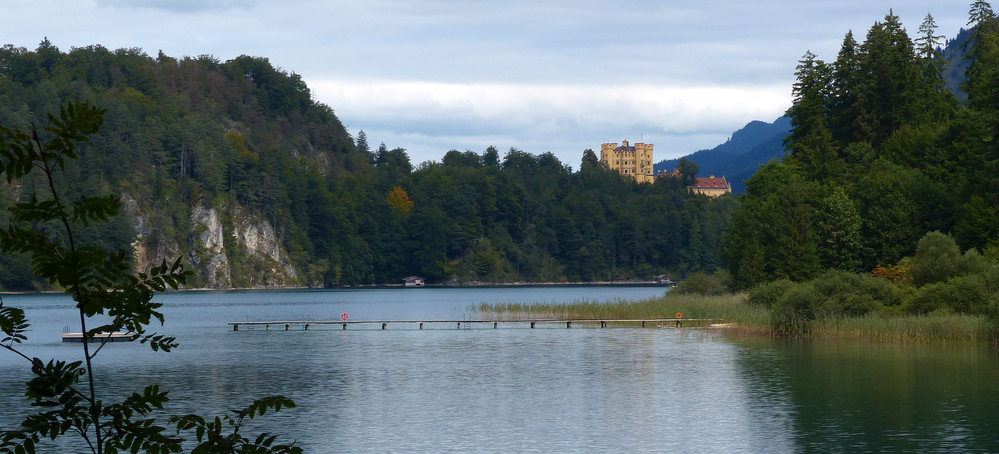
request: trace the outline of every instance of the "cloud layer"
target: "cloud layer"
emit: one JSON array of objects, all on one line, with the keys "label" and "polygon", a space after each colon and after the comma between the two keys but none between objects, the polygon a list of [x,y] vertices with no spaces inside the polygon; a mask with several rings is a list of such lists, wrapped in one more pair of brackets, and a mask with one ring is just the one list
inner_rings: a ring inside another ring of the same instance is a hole
[{"label": "cloud layer", "polygon": [[[335,82],[314,80],[311,84],[317,97],[330,103],[352,130],[364,129],[370,138],[387,141],[381,137],[419,139],[419,148],[409,150],[420,160],[438,157],[451,148],[480,151],[490,145],[521,148],[533,152],[552,151],[567,163],[577,163],[583,149],[598,149],[601,143],[626,139],[657,143],[657,156],[684,154],[702,140],[722,141],[727,135],[753,118],[772,120],[781,115],[790,102],[790,94],[785,86],[706,86],[672,87],[649,85],[602,86],[596,85],[478,84],[378,81]],[[434,144],[434,137],[447,138]]]}]

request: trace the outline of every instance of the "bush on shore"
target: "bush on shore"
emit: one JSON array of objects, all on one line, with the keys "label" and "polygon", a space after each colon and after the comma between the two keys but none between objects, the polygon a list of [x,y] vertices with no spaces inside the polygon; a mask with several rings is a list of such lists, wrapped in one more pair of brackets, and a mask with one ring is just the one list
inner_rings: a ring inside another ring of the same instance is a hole
[{"label": "bush on shore", "polygon": [[671,291],[671,293],[683,295],[715,296],[730,293],[732,288],[732,277],[727,271],[719,271],[713,274],[707,274],[699,272],[690,275],[680,284]]},{"label": "bush on shore", "polygon": [[797,283],[781,280],[761,284],[749,291],[747,300],[749,304],[770,308],[773,331],[780,335],[808,335],[815,320],[855,318],[876,314],[887,317],[936,313],[943,314],[949,313],[974,316],[985,316],[994,328],[993,338],[999,334],[999,264],[992,258],[996,251],[988,251],[983,255],[972,249],[962,255],[952,237],[932,231],[920,241],[916,257],[912,259],[911,278],[889,279],[880,274],[857,274],[841,271],[827,271],[811,281]]}]

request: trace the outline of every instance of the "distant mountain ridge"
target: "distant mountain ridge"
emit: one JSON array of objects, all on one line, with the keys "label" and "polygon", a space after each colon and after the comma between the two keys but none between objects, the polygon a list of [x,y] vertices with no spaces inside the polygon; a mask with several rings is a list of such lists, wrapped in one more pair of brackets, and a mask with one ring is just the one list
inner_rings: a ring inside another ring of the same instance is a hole
[{"label": "distant mountain ridge", "polygon": [[[784,153],[783,138],[789,134],[791,127],[789,118],[783,116],[770,123],[759,121],[752,121],[737,131],[725,142],[711,149],[699,151],[684,157],[697,164],[699,176],[725,176],[736,193],[743,193],[745,189],[744,181],[753,175],[759,166],[773,159],[783,157]],[[660,161],[654,165],[655,172],[675,169],[680,158]]]}]

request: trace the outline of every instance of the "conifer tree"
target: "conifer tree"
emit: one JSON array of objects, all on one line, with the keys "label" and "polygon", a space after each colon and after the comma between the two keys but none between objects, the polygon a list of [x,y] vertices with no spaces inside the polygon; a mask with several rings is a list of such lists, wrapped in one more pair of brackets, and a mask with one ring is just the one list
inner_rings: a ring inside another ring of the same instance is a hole
[{"label": "conifer tree", "polygon": [[859,116],[857,98],[860,82],[860,65],[859,46],[851,30],[844,37],[841,49],[833,66],[832,89],[829,104],[830,129],[834,140],[838,141],[843,146],[856,140],[855,132],[857,120]]},{"label": "conifer tree", "polygon": [[989,2],[982,0],[975,0],[972,4],[969,10],[969,20],[966,25],[976,28],[990,24],[995,18],[995,14]]},{"label": "conifer tree", "polygon": [[942,73],[945,62],[942,54],[939,48],[942,42],[943,36],[935,34],[938,27],[932,15],[928,13],[925,18],[919,29],[919,37],[914,41],[917,45],[917,54],[921,61],[923,72],[922,71],[924,81],[935,91],[943,90],[944,84]]},{"label": "conifer tree", "polygon": [[999,21],[987,1],[976,1],[969,12],[969,18],[968,25],[973,26],[967,58],[972,62],[966,73],[964,88],[968,95],[968,105],[975,108],[993,112],[999,112]]},{"label": "conifer tree", "polygon": [[790,134],[785,140],[785,147],[794,154],[798,144],[816,128],[825,123],[826,106],[829,95],[831,72],[829,66],[810,51],[806,51],[796,68],[795,76],[797,80],[793,87],[793,105],[786,113],[791,119],[792,130]]},{"label": "conifer tree", "polygon": [[902,125],[910,122],[917,123],[926,113],[917,112],[916,103],[921,82],[912,42],[906,33],[898,17],[890,11],[883,22],[878,22],[869,30],[866,40],[861,46],[861,82],[858,95],[860,120],[859,127],[860,139],[870,142],[876,148]]}]

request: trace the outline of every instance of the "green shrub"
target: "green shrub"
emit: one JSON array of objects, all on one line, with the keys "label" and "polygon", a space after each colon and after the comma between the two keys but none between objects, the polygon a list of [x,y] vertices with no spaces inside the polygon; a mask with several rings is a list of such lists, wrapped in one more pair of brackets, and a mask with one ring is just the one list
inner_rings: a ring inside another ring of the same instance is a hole
[{"label": "green shrub", "polygon": [[698,272],[688,276],[685,280],[670,292],[675,294],[686,295],[714,296],[728,293],[730,291],[731,277],[729,273],[724,271],[720,271],[710,275]]},{"label": "green shrub", "polygon": [[811,282],[817,291],[827,298],[818,310],[819,315],[848,316],[861,316],[885,306],[898,306],[901,302],[901,298],[893,285],[888,281],[865,274],[859,274],[842,271],[827,271]]},{"label": "green shrub", "polygon": [[989,303],[994,299],[995,294],[989,290],[984,275],[978,274],[974,275],[956,277],[946,282],[935,283],[924,286],[912,300],[910,306],[910,311],[917,314],[923,314],[935,311],[943,308],[947,308],[957,313],[968,314],[985,314],[989,307]]},{"label": "green shrub", "polygon": [[900,307],[903,300],[901,293],[888,281],[865,274],[859,274],[835,270],[826,272],[808,282],[797,284],[777,281],[759,286],[749,293],[749,301],[753,304],[771,304],[774,333],[786,335],[803,335],[809,333],[812,321],[823,318],[846,317],[859,317],[889,307]]},{"label": "green shrub", "polygon": [[976,274],[984,272],[988,267],[989,263],[985,257],[974,248],[965,252],[958,264],[958,272],[962,275]]},{"label": "green shrub", "polygon": [[762,283],[752,289],[748,293],[747,302],[752,305],[768,308],[774,307],[779,299],[792,287],[796,284],[791,281],[786,279],[780,279],[775,281]]},{"label": "green shrub", "polygon": [[995,294],[999,294],[999,264],[991,263],[987,263],[984,270],[978,275],[982,276],[984,282],[989,291]]},{"label": "green shrub", "polygon": [[961,260],[960,250],[953,238],[937,231],[926,234],[918,243],[915,257],[911,271],[913,281],[917,286],[921,286],[938,282],[943,282],[958,274]]},{"label": "green shrub", "polygon": [[775,334],[793,336],[807,335],[810,331],[812,322],[816,319],[816,308],[821,305],[826,298],[822,295],[815,291],[814,287],[807,283],[803,284],[795,284],[786,291],[777,301],[772,311],[772,322]]}]

